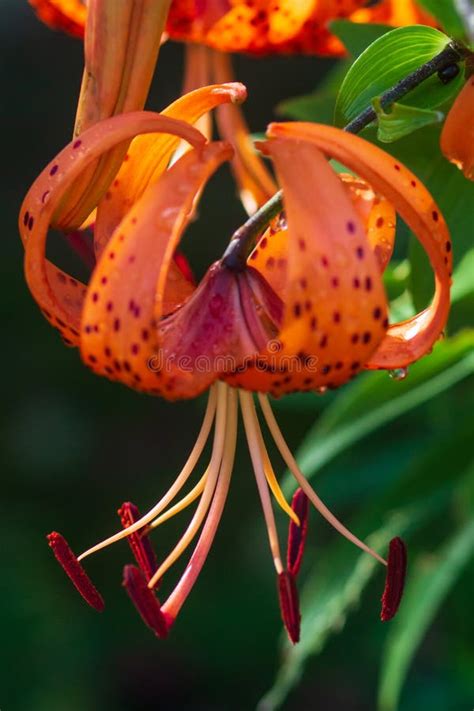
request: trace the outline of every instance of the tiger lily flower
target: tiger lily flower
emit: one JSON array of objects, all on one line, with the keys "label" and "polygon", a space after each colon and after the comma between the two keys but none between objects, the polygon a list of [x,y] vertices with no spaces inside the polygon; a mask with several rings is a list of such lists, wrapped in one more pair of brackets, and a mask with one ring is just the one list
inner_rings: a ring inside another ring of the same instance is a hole
[{"label": "tiger lily flower", "polygon": [[447,116],[441,135],[441,149],[444,155],[463,172],[466,178],[474,181],[474,76],[471,76],[457,97]]},{"label": "tiger lily flower", "polygon": [[[243,85],[226,84],[202,89],[180,99],[162,115],[143,112],[128,113],[95,123],[67,146],[40,174],[25,198],[19,217],[28,286],[45,316],[69,344],[79,346],[82,359],[92,371],[133,388],[172,400],[210,392],[204,419],[194,447],[173,485],[143,517],[129,501],[119,509],[123,529],[76,556],[56,531],[47,538],[57,558],[84,598],[99,611],[104,604],[81,564],[85,557],[127,537],[138,565],[124,568],[124,586],[146,624],[160,637],[166,636],[202,569],[217,530],[229,489],[236,445],[238,410],[240,406],[276,574],[282,617],[292,643],[298,641],[300,620],[296,583],[306,536],[309,501],[339,533],[388,568],[381,615],[384,621],[394,615],[400,602],[406,565],[405,547],[398,537],[391,542],[387,560],[350,532],[322,502],[299,468],[274,417],[268,396],[297,391],[322,391],[342,385],[363,369],[405,367],[428,352],[442,332],[448,315],[452,255],[448,229],[433,198],[411,172],[378,147],[338,129],[306,123],[271,124],[262,148],[272,159],[283,191],[285,213],[268,229],[263,231],[249,257],[238,263],[225,256],[212,265],[198,286],[193,285],[175,257],[180,241],[209,177],[234,154],[228,142],[209,142],[189,123],[218,105],[244,98]],[[120,144],[132,142],[111,189],[98,203],[95,242],[96,264],[87,284],[81,284],[45,258],[47,231],[65,194],[74,199],[74,187],[86,169]],[[391,254],[395,231],[395,209],[418,237],[430,260],[435,276],[435,294],[431,306],[401,324],[389,324],[382,272]],[[148,534],[197,500],[197,507],[183,536],[162,562],[156,563]],[[253,394],[257,392],[262,417],[298,488],[290,505],[281,490],[266,447]],[[199,534],[184,574],[161,605],[154,590]],[[270,493],[290,519],[287,556],[282,555]],[[198,466],[211,431],[214,437],[209,461],[187,494],[175,501]],[[167,169],[170,157],[180,139],[189,143],[190,148]],[[338,176],[327,161],[334,158],[359,177]]]}]

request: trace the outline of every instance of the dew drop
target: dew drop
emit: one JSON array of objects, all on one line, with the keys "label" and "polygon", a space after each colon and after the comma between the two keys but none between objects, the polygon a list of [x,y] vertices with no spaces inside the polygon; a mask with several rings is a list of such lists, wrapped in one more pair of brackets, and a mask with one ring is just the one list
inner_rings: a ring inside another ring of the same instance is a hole
[{"label": "dew drop", "polygon": [[397,381],[402,381],[406,379],[408,375],[408,368],[404,367],[403,368],[399,368],[391,370],[388,371],[390,378]]}]

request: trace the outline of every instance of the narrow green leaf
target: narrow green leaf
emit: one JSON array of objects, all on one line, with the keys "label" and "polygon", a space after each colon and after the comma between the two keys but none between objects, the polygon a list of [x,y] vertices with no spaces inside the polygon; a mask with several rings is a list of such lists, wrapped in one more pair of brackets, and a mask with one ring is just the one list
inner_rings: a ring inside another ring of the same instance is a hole
[{"label": "narrow green leaf", "polygon": [[387,143],[391,143],[423,127],[441,122],[445,116],[442,112],[433,110],[419,108],[398,103],[393,104],[386,112],[382,107],[379,98],[372,103],[377,114],[377,138],[382,142]]},{"label": "narrow green leaf", "polygon": [[[423,26],[414,25],[393,30],[385,34],[368,47],[352,65],[341,87],[336,104],[335,121],[336,125],[343,126],[370,105],[373,100],[394,86],[402,79],[441,52],[450,43],[450,38],[437,30]],[[425,81],[422,86],[409,93],[409,105],[424,109],[434,109],[451,99],[459,90],[463,81],[462,73],[451,82],[444,85],[436,75]]]},{"label": "narrow green leaf", "polygon": [[411,573],[399,614],[392,624],[384,656],[381,676],[378,707],[380,711],[395,711],[398,707],[398,703],[402,687],[412,659],[428,628],[445,597],[474,553],[474,520],[470,519],[436,555],[424,555],[410,565]]},{"label": "narrow green leaf", "polygon": [[455,338],[439,343],[432,354],[410,368],[409,376],[401,383],[390,379],[387,373],[371,373],[357,381],[340,393],[338,397],[309,432],[298,452],[298,461],[306,476],[311,477],[340,453],[346,450],[356,442],[392,421],[397,417],[445,391],[474,372],[474,331],[468,331]]},{"label": "narrow green leaf", "polygon": [[[274,711],[281,707],[288,694],[300,680],[309,656],[318,654],[322,649],[329,636],[342,628],[350,611],[358,604],[362,592],[379,566],[373,558],[364,553],[358,555],[354,565],[354,551],[344,540],[340,539],[322,553],[317,567],[305,585],[301,599],[302,615],[302,626],[301,639],[298,645],[292,646],[285,640],[282,662],[273,685],[257,706],[258,711]],[[385,553],[389,541],[398,534],[405,537],[427,517],[432,516],[440,507],[445,498],[435,497],[425,497],[423,501],[392,513],[385,524],[367,537],[367,543],[378,552]]]}]

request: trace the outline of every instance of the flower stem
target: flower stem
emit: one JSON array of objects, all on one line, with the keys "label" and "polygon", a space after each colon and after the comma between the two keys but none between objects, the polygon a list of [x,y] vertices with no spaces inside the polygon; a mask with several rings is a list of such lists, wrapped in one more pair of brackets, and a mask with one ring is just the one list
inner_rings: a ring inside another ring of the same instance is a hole
[{"label": "flower stem", "polygon": [[[268,225],[273,218],[283,209],[283,193],[281,189],[262,206],[241,226],[235,231],[223,256],[222,263],[228,268],[234,271],[243,271],[246,265],[249,247]],[[380,97],[380,106],[385,109],[403,97],[426,80],[441,70],[462,60],[472,53],[463,46],[453,42],[449,44],[437,55],[404,78]],[[368,107],[344,127],[345,131],[357,134],[374,121],[378,117],[373,107]]]}]

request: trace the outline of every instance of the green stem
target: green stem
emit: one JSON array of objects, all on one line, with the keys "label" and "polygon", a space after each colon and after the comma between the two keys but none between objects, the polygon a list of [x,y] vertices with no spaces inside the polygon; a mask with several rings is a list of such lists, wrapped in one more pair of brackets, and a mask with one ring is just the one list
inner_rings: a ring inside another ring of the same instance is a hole
[{"label": "green stem", "polygon": [[[268,225],[271,221],[283,208],[283,193],[281,189],[261,207],[234,233],[222,259],[222,263],[231,270],[238,271],[243,271],[246,265],[249,247]],[[382,108],[386,109],[395,102],[403,97],[426,80],[441,70],[463,60],[470,52],[462,46],[455,43],[450,43],[440,53],[403,79],[381,96],[380,101]],[[375,111],[372,107],[368,107],[346,126],[343,130],[357,134],[378,118]]]}]

